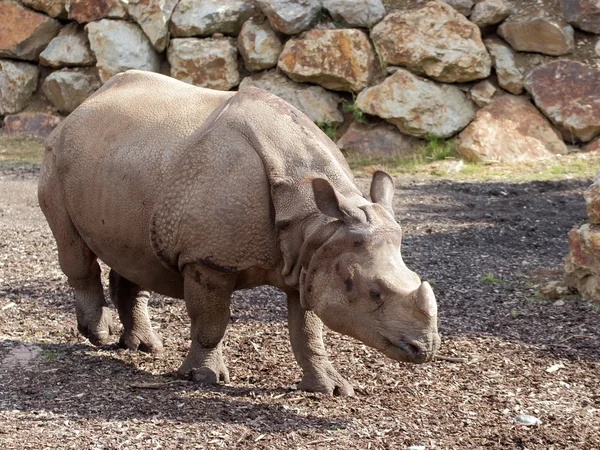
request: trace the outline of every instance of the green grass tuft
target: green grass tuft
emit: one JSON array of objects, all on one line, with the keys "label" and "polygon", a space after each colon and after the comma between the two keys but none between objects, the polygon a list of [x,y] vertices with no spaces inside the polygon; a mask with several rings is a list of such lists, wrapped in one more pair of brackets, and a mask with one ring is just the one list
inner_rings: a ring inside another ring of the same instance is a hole
[{"label": "green grass tuft", "polygon": [[487,284],[497,284],[501,283],[502,280],[493,276],[493,274],[489,273],[482,277],[481,282]]},{"label": "green grass tuft", "polygon": [[316,124],[330,139],[334,141],[336,140],[337,126],[336,124],[327,122],[321,122]]}]

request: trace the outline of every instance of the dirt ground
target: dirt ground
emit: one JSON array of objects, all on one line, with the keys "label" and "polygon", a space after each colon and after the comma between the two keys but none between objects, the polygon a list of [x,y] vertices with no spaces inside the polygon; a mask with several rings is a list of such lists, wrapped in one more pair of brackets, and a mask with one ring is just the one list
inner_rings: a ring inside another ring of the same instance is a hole
[{"label": "dirt ground", "polygon": [[[397,180],[396,212],[405,232],[403,254],[407,265],[432,282],[439,304],[443,355],[455,358],[416,366],[394,362],[356,341],[328,331],[326,340],[335,365],[357,389],[355,398],[326,397],[297,391],[291,388],[301,378],[288,342],[284,296],[271,287],[235,293],[232,320],[226,339],[225,353],[232,383],[209,389],[172,376],[188,350],[188,321],[182,301],[153,296],[150,317],[165,341],[166,353],[158,357],[111,347],[95,348],[77,333],[72,295],[58,266],[54,240],[36,203],[37,168],[28,169],[0,168],[0,424],[0,449],[160,449],[198,448],[399,449],[417,445],[423,448],[600,449],[600,309],[575,296],[552,303],[537,298],[534,283],[559,278],[566,251],[566,232],[586,218],[582,193],[590,179],[529,183],[461,182],[404,178]],[[542,422],[527,427],[512,421],[519,414],[534,415]],[[365,192],[369,180],[360,177],[359,183]]]}]

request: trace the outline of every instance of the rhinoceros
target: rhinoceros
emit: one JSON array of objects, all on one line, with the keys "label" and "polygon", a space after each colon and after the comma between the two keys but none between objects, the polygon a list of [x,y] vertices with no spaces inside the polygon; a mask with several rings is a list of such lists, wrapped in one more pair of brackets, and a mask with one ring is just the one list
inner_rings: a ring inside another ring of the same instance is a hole
[{"label": "rhinoceros", "polygon": [[222,342],[230,317],[230,298],[234,290],[265,285],[275,286],[287,294],[288,322],[292,351],[303,373],[298,389],[352,396],[353,389],[331,364],[322,341],[322,326],[356,338],[397,361],[421,363],[432,359],[439,346],[436,299],[430,285],[405,266],[401,254],[402,233],[391,208],[395,185],[389,175],[379,170],[373,174],[369,202],[356,186],[350,168],[334,143],[305,115],[281,99],[261,89],[249,87],[238,92],[222,92],[192,86],[158,74],[130,70],[115,76],[64,120],[47,139],[38,192],[40,204],[56,240],[60,265],[74,291],[78,330],[95,345],[109,344],[113,328],[110,310],[104,297],[98,258],[110,267],[109,294],[124,327],[118,343],[125,348],[153,352],[162,352],[162,342],[151,326],[147,310],[149,291],[184,299],[191,322],[191,347],[178,372],[202,383],[230,382],[222,353]]}]

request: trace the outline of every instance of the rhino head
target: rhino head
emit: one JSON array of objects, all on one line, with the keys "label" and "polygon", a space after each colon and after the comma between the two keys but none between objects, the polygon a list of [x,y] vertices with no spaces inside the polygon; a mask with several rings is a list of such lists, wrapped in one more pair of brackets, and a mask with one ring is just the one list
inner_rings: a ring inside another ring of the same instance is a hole
[{"label": "rhino head", "polygon": [[437,308],[435,296],[429,284],[420,280],[419,276],[404,264],[401,254],[402,230],[395,220],[392,208],[394,189],[393,179],[385,172],[377,171],[373,177],[370,192],[372,202],[353,202],[343,196],[325,179],[312,180],[315,201],[320,212],[335,220],[328,219],[328,225],[334,228],[311,254],[302,271],[300,287],[301,301],[305,309],[312,309],[328,327],[336,331],[356,338],[397,361],[421,363],[431,360],[439,348],[440,340],[437,330]]}]

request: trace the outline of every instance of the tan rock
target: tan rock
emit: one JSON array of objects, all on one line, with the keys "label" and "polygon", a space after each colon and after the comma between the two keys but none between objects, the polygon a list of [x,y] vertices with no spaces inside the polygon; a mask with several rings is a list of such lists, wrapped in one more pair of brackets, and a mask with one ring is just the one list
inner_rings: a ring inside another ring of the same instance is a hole
[{"label": "tan rock", "polygon": [[567,149],[560,136],[525,96],[518,97],[507,94],[493,100],[491,104],[479,110],[476,115],[475,119],[459,136],[459,142],[458,153],[465,159],[477,162],[504,162],[511,163],[533,161],[550,158],[555,154],[566,153]]},{"label": "tan rock", "polygon": [[590,223],[596,225],[600,225],[600,170],[598,172],[593,183],[584,193],[584,198],[586,202],[587,212]]},{"label": "tan rock", "polygon": [[474,4],[473,0],[441,0],[441,1],[450,5],[460,13],[468,17],[471,13]]},{"label": "tan rock", "polygon": [[330,14],[334,20],[340,22],[357,27],[370,28],[382,19],[386,13],[385,8],[381,0],[323,0],[323,6]]},{"label": "tan rock", "polygon": [[52,39],[46,48],[39,56],[40,64],[56,68],[62,67],[83,66],[93,65],[96,61],[95,57],[90,47],[87,33],[75,23],[71,23],[61,29],[58,36]]},{"label": "tan rock", "polygon": [[271,70],[251,75],[253,76],[244,78],[240,84],[240,89],[250,86],[258,87],[280,97],[297,108],[309,117],[313,122],[320,123],[338,123],[343,122],[343,116],[338,107],[341,99],[338,95],[325,89],[320,86],[314,85],[297,83],[291,80],[277,70]]},{"label": "tan rock", "polygon": [[477,106],[483,107],[491,103],[494,97],[498,90],[495,85],[488,80],[484,80],[474,85],[470,90],[470,96]]},{"label": "tan rock", "polygon": [[578,290],[584,298],[600,303],[600,226],[596,225],[584,224],[583,226],[574,228],[568,233],[569,247],[569,252],[566,259],[565,268],[565,277],[566,281],[569,286]]},{"label": "tan rock", "polygon": [[0,59],[0,116],[7,114],[13,114],[18,112],[25,108],[36,88],[39,76],[39,70],[37,66],[27,63]]},{"label": "tan rock", "polygon": [[128,17],[127,8],[127,3],[121,0],[67,0],[66,7],[69,19],[74,20],[81,24],[91,22],[105,18],[116,19],[124,19]]},{"label": "tan rock", "polygon": [[511,14],[512,8],[503,0],[484,0],[477,3],[474,7],[470,16],[470,20],[482,29],[500,23]]},{"label": "tan rock", "polygon": [[572,27],[561,20],[548,15],[544,11],[521,15],[515,15],[510,17],[499,26],[498,30],[498,34],[508,42],[512,48],[518,51],[529,52],[535,52],[554,56],[565,55],[573,52],[575,47],[574,42],[574,31]]},{"label": "tan rock", "polygon": [[85,100],[99,88],[102,84],[96,69],[65,69],[51,73],[44,81],[42,88],[44,94],[53,105],[62,113],[68,114],[74,110]]},{"label": "tan rock", "polygon": [[65,6],[66,4],[66,0],[19,0],[22,4],[28,7],[42,12],[51,17],[56,18],[60,18],[62,19],[67,17]]},{"label": "tan rock", "polygon": [[598,138],[593,140],[583,149],[588,152],[600,151],[600,138]]},{"label": "tan rock", "polygon": [[123,21],[103,19],[97,22],[88,23],[85,27],[88,33],[91,48],[95,55],[100,77],[103,83],[116,74],[130,69],[134,69],[158,72],[160,68],[160,61],[159,57],[146,36],[138,26],[132,23]]},{"label": "tan rock", "polygon": [[268,19],[273,29],[282,33],[291,35],[299,33],[307,29],[315,20],[322,9],[322,0],[256,0],[256,2],[262,12]]},{"label": "tan rock", "polygon": [[258,71],[272,68],[276,66],[280,54],[283,48],[282,42],[270,26],[268,22],[258,18],[254,18],[245,22],[238,37],[238,49],[244,61],[244,65],[248,71]]},{"label": "tan rock", "polygon": [[586,31],[593,33],[600,34],[600,2],[597,0],[560,0],[562,15],[566,21],[580,29]]},{"label": "tan rock", "polygon": [[142,29],[154,47],[158,52],[162,52],[166,49],[168,38],[169,26],[169,22],[174,9],[177,4],[177,0],[128,0],[128,13]]},{"label": "tan rock", "polygon": [[499,85],[504,89],[515,95],[520,95],[523,90],[523,77],[516,64],[513,52],[511,48],[498,38],[485,38],[484,43],[491,56],[493,65],[495,69]]},{"label": "tan rock", "polygon": [[574,61],[564,60],[558,60],[533,69],[525,78],[525,87],[532,96],[537,106],[562,132],[565,139],[571,142],[588,142],[600,133],[600,68]]},{"label": "tan rock", "polygon": [[11,115],[7,115],[4,119],[4,130],[7,135],[13,137],[22,135],[26,135],[41,139],[45,139],[61,121],[61,117],[54,115],[38,112],[28,112]]},{"label": "tan rock", "polygon": [[210,36],[214,33],[220,33],[232,35],[238,34],[244,22],[257,12],[252,0],[180,0],[172,14],[170,29],[173,37]]},{"label": "tan rock", "polygon": [[167,52],[168,60],[171,66],[171,76],[182,81],[198,86],[222,90],[228,90],[238,85],[240,80],[237,63],[237,50],[236,41],[232,38],[223,38],[214,39],[182,38],[171,40]]},{"label": "tan rock", "polygon": [[421,78],[404,69],[400,69],[377,85],[363,90],[358,96],[355,103],[356,107],[366,113],[378,116],[397,126],[403,133],[418,137],[433,136],[443,138],[449,137],[461,130],[472,120],[475,114],[475,106],[458,87],[450,85],[440,84]]},{"label": "tan rock", "polygon": [[314,29],[299,37],[292,38],[287,41],[279,58],[278,67],[296,82],[309,82],[319,84],[327,89],[354,92],[358,92],[368,85],[375,60],[375,54],[367,36],[364,32],[356,29]]},{"label": "tan rock", "polygon": [[463,82],[486,78],[491,72],[491,59],[482,42],[479,28],[450,6],[437,1],[432,1],[417,9],[395,12],[388,15],[371,30],[371,37],[379,54],[386,65],[398,65],[406,67],[415,72],[443,82]]},{"label": "tan rock", "polygon": [[4,57],[35,61],[41,52],[52,39],[59,31],[61,27],[60,22],[45,15],[27,9],[16,3],[5,1],[0,1],[0,58]]},{"label": "tan rock", "polygon": [[394,125],[387,123],[375,123],[371,124],[365,123],[353,122],[348,129],[336,143],[341,150],[348,155],[363,155],[375,158],[405,156],[412,154],[425,141],[401,133]]}]

